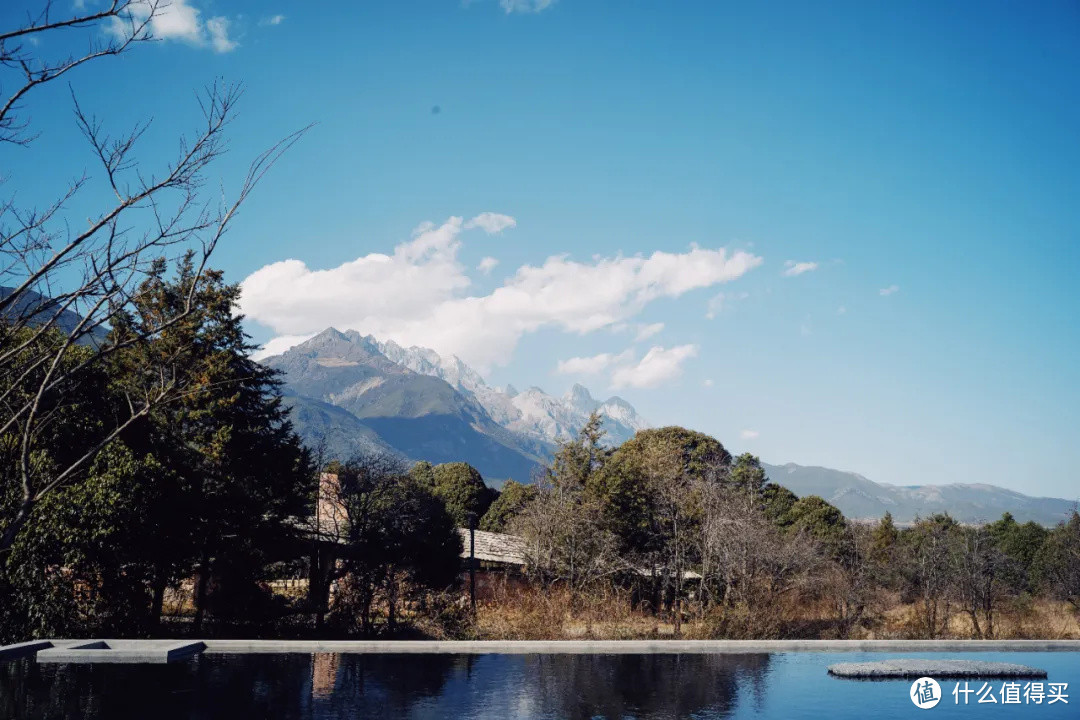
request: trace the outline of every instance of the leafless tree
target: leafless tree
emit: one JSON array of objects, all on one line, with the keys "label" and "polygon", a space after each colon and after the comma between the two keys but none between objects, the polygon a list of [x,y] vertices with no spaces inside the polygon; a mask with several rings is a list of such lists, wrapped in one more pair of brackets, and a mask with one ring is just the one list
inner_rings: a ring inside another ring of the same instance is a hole
[{"label": "leafless tree", "polygon": [[[89,146],[98,169],[95,176],[83,171],[43,206],[23,206],[9,176],[0,179],[0,437],[16,449],[13,475],[17,498],[0,516],[0,553],[9,549],[37,503],[52,490],[76,479],[104,446],[153,408],[198,389],[185,386],[181,369],[166,362],[148,385],[125,396],[127,410],[103,431],[72,439],[80,444],[69,461],[43,472],[34,462],[35,441],[42,427],[48,424],[66,387],[126,346],[151,340],[192,313],[196,281],[182,308],[138,334],[119,340],[108,337],[109,318],[133,303],[147,274],[159,263],[194,251],[199,274],[245,200],[275,162],[305,131],[290,134],[256,157],[233,199],[205,194],[207,168],[226,151],[225,133],[242,93],[239,86],[214,83],[198,98],[203,120],[191,135],[181,138],[173,157],[147,165],[135,155],[149,121],[115,135],[71,93],[76,123]],[[33,130],[27,108],[39,88],[62,78],[74,77],[77,69],[129,51],[152,40],[153,21],[168,5],[164,0],[112,0],[96,9],[59,19],[50,2],[18,28],[0,32],[0,150],[32,154],[43,140]],[[84,222],[70,217],[73,200],[104,190],[110,200]],[[85,36],[85,49],[79,54],[50,58],[39,55],[39,48],[73,46],[76,32]]]},{"label": "leafless tree", "polygon": [[834,609],[840,637],[849,637],[853,630],[866,616],[876,596],[877,592],[870,556],[872,541],[872,529],[864,524],[850,521],[844,529],[846,550],[839,557],[825,564],[825,574],[823,590]]},{"label": "leafless tree", "polygon": [[953,608],[954,588],[957,572],[958,540],[959,528],[949,516],[934,516],[927,519],[917,521],[911,529],[907,539],[908,549],[905,560],[906,590],[915,602],[917,632],[921,637],[932,639],[939,637],[946,631]]},{"label": "leafless tree", "polygon": [[682,623],[684,582],[688,568],[696,564],[700,555],[700,536],[699,527],[701,494],[716,482],[696,478],[689,473],[682,458],[669,452],[654,451],[645,453],[642,464],[647,484],[655,506],[653,534],[660,540],[651,556],[643,559],[649,570],[660,578],[662,595],[669,597],[675,636],[680,636]]},{"label": "leafless tree", "polygon": [[737,632],[750,636],[757,636],[781,600],[809,588],[813,574],[820,564],[820,553],[811,539],[804,533],[785,533],[766,517],[760,505],[750,495],[735,488],[713,485],[706,488],[702,498],[701,543],[703,590],[708,593],[708,606],[719,606],[725,613],[737,607],[747,612],[746,623],[758,626],[741,628]]},{"label": "leafless tree", "polygon": [[567,588],[573,596],[605,578],[610,578],[626,566],[618,555],[616,538],[603,527],[599,505],[586,497],[581,489],[545,482],[540,485],[537,495],[512,522],[510,530],[524,539],[524,554],[529,572],[545,587],[560,585]]},{"label": "leafless tree", "polygon": [[975,527],[963,528],[958,542],[956,586],[959,602],[971,620],[973,635],[977,638],[994,638],[995,611],[1003,589],[1003,571],[1006,561],[1005,556],[997,546],[986,524]]}]

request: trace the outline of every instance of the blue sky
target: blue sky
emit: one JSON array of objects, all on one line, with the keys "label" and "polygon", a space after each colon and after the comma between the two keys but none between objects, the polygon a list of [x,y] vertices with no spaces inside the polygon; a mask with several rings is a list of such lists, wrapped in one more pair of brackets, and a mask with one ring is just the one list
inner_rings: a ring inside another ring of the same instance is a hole
[{"label": "blue sky", "polygon": [[[252,156],[289,131],[317,122],[250,200],[214,261],[237,283],[250,277],[244,304],[256,340],[311,333],[332,324],[459,352],[494,384],[537,385],[557,394],[578,380],[600,395],[619,393],[656,424],[679,423],[714,434],[734,451],[751,451],[768,461],[826,465],[896,484],[989,482],[1033,494],[1079,497],[1080,437],[1080,289],[1080,6],[1070,2],[840,3],[601,2],[597,0],[341,3],[174,0],[172,22],[161,27],[162,42],[71,77],[79,100],[118,125],[153,114],[145,155],[164,158],[195,117],[194,91],[218,76],[246,87],[229,155],[214,168],[214,179],[235,188]],[[15,155],[10,181],[32,197],[91,164],[72,124],[68,88],[53,87],[35,99],[34,118],[43,136],[24,160]],[[0,10],[5,27],[13,22],[22,0]]]}]

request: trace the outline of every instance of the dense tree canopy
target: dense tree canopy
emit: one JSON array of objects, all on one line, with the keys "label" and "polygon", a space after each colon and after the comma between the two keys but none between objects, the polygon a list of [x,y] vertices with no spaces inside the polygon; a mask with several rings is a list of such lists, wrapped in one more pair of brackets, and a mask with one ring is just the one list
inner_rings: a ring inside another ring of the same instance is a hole
[{"label": "dense tree canopy", "polygon": [[804,532],[819,543],[828,557],[839,559],[848,550],[847,535],[847,523],[842,513],[837,508],[818,496],[811,495],[799,498],[779,520],[781,525],[795,532]]},{"label": "dense tree canopy", "polygon": [[[43,464],[68,451],[67,437],[96,427],[96,418],[122,412],[122,404],[167,373],[184,372],[177,380],[190,390],[170,403],[158,405],[103,449],[79,480],[43,497],[17,535],[6,560],[6,592],[20,599],[7,605],[6,632],[15,637],[60,628],[138,633],[154,630],[165,589],[185,577],[198,576],[196,624],[210,611],[223,620],[256,619],[256,608],[269,602],[257,585],[265,568],[292,541],[291,519],[308,514],[313,475],[308,453],[294,434],[279,400],[276,376],[247,357],[251,350],[234,309],[240,291],[213,272],[196,273],[189,256],[168,279],[164,262],[156,265],[129,309],[113,316],[111,333],[121,348],[69,393],[56,398],[53,433],[39,437],[36,455]],[[140,329],[192,298],[194,311],[149,340]],[[4,476],[4,498],[18,497],[12,476]]]},{"label": "dense tree canopy", "polygon": [[538,491],[535,485],[525,485],[510,479],[504,483],[497,497],[482,518],[479,526],[481,530],[492,532],[506,532],[510,524],[536,496]]},{"label": "dense tree canopy", "polygon": [[643,430],[615,450],[599,470],[590,477],[589,490],[601,502],[610,528],[620,539],[625,550],[643,553],[654,552],[664,544],[660,527],[669,521],[661,517],[662,505],[653,501],[662,496],[669,497],[668,510],[685,505],[676,495],[686,495],[694,481],[722,484],[728,480],[733,459],[720,442],[705,434],[678,427],[665,427],[653,430]]},{"label": "dense tree canopy", "polygon": [[394,631],[400,599],[413,593],[448,588],[456,582],[460,566],[461,540],[452,517],[442,500],[429,488],[391,462],[353,461],[340,467],[338,476],[341,502],[347,513],[347,544],[343,551],[343,570],[342,603],[338,613],[351,612],[358,620],[362,632],[369,636],[375,632],[375,604],[381,600],[387,605],[387,629]]},{"label": "dense tree canopy", "polygon": [[1076,610],[1080,612],[1080,513],[1074,510],[1069,520],[1060,524],[1047,534],[1045,541],[1036,554],[1033,561],[1033,582],[1039,586],[1046,589],[1059,598],[1071,604]]},{"label": "dense tree canopy", "polygon": [[[431,468],[431,488],[436,496],[443,501],[454,522],[460,527],[468,527],[471,517],[477,524],[488,510],[495,498],[496,492],[487,486],[479,472],[469,464],[462,462],[440,464]],[[426,478],[428,463],[413,471],[417,477]]]},{"label": "dense tree canopy", "polygon": [[1005,513],[999,520],[989,525],[988,530],[994,542],[1003,554],[1003,564],[1001,568],[1002,579],[1009,587],[1018,592],[1031,592],[1037,589],[1031,570],[1035,563],[1035,559],[1050,533],[1048,529],[1034,522],[1019,524],[1010,513]]}]

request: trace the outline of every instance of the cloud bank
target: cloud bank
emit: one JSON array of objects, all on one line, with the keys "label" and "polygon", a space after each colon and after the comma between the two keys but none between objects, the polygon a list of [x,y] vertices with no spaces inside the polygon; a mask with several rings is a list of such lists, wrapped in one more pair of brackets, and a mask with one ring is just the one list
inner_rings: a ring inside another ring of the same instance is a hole
[{"label": "cloud bank", "polygon": [[[290,340],[312,335],[329,326],[369,333],[404,344],[430,347],[440,352],[455,354],[481,371],[509,362],[520,337],[546,327],[583,335],[629,321],[653,300],[678,297],[689,291],[734,281],[762,263],[762,258],[741,250],[707,249],[692,245],[685,253],[657,251],[647,256],[595,257],[583,263],[564,255],[550,256],[540,265],[522,265],[489,294],[467,294],[471,281],[458,257],[463,235],[470,227],[496,234],[517,224],[510,216],[486,212],[467,221],[453,216],[441,224],[423,223],[390,254],[370,253],[331,269],[317,270],[294,258],[266,265],[243,280],[240,309],[247,317],[270,328],[277,336],[266,346],[280,352]],[[621,368],[616,381],[626,386],[647,387],[654,377],[669,376],[688,356],[690,345],[670,349],[654,348],[633,368]]]}]

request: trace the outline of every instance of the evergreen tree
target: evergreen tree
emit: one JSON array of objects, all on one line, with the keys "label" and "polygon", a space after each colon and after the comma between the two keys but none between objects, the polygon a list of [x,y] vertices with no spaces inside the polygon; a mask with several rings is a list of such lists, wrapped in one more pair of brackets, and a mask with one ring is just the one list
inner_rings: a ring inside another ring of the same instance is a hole
[{"label": "evergreen tree", "polygon": [[781,520],[781,524],[787,528],[789,532],[804,532],[819,542],[826,557],[839,560],[851,550],[847,530],[847,522],[840,510],[818,496],[810,495],[797,500]]},{"label": "evergreen tree", "polygon": [[554,486],[569,490],[577,491],[584,490],[603,467],[611,453],[601,445],[605,432],[602,428],[602,418],[597,412],[593,412],[575,438],[567,442],[561,442],[548,469],[548,481]]},{"label": "evergreen tree", "polygon": [[1031,572],[1037,554],[1043,546],[1050,531],[1046,528],[1034,522],[1019,524],[1011,514],[1006,512],[999,520],[989,525],[988,530],[996,545],[1005,557],[1001,568],[1002,578],[1006,586],[1018,593],[1035,591]]},{"label": "evergreen tree", "polygon": [[[181,262],[174,278],[166,278],[163,262],[143,285],[132,311],[117,316],[112,329],[119,339],[133,338],[128,350],[115,356],[110,373],[116,393],[135,394],[171,368],[182,367],[184,376],[173,380],[188,389],[177,401],[158,407],[130,441],[135,449],[155,454],[185,477],[183,496],[169,512],[168,528],[186,527],[191,539],[186,568],[163,568],[156,582],[155,596],[179,573],[196,572],[196,628],[212,604],[218,617],[228,620],[253,618],[268,599],[255,586],[266,563],[282,556],[293,537],[287,520],[308,514],[315,482],[309,455],[294,432],[281,402],[277,374],[249,359],[254,348],[242,329],[242,317],[236,313],[240,286],[226,284],[218,271],[199,272],[190,255]],[[190,301],[196,310],[149,341],[139,341],[146,328]]]},{"label": "evergreen tree", "polygon": [[761,466],[760,459],[749,453],[744,453],[736,458],[731,470],[729,483],[732,489],[746,497],[749,505],[755,508],[760,502],[768,479],[764,470]]},{"label": "evergreen tree", "polygon": [[[480,520],[494,501],[496,492],[487,486],[479,472],[469,464],[462,462],[438,464],[431,471],[434,494],[443,501],[450,515],[459,527],[468,527],[471,517],[476,523]],[[414,469],[415,477],[422,477],[426,475],[426,468]]]},{"label": "evergreen tree", "polygon": [[514,518],[521,514],[525,507],[537,497],[538,491],[536,485],[524,485],[511,479],[505,482],[499,494],[481,520],[479,527],[483,531],[506,533],[508,527]]},{"label": "evergreen tree", "polygon": [[898,569],[896,565],[899,533],[890,512],[888,510],[872,531],[869,552],[869,562],[872,575],[878,583],[887,588],[894,588],[899,578]]}]

